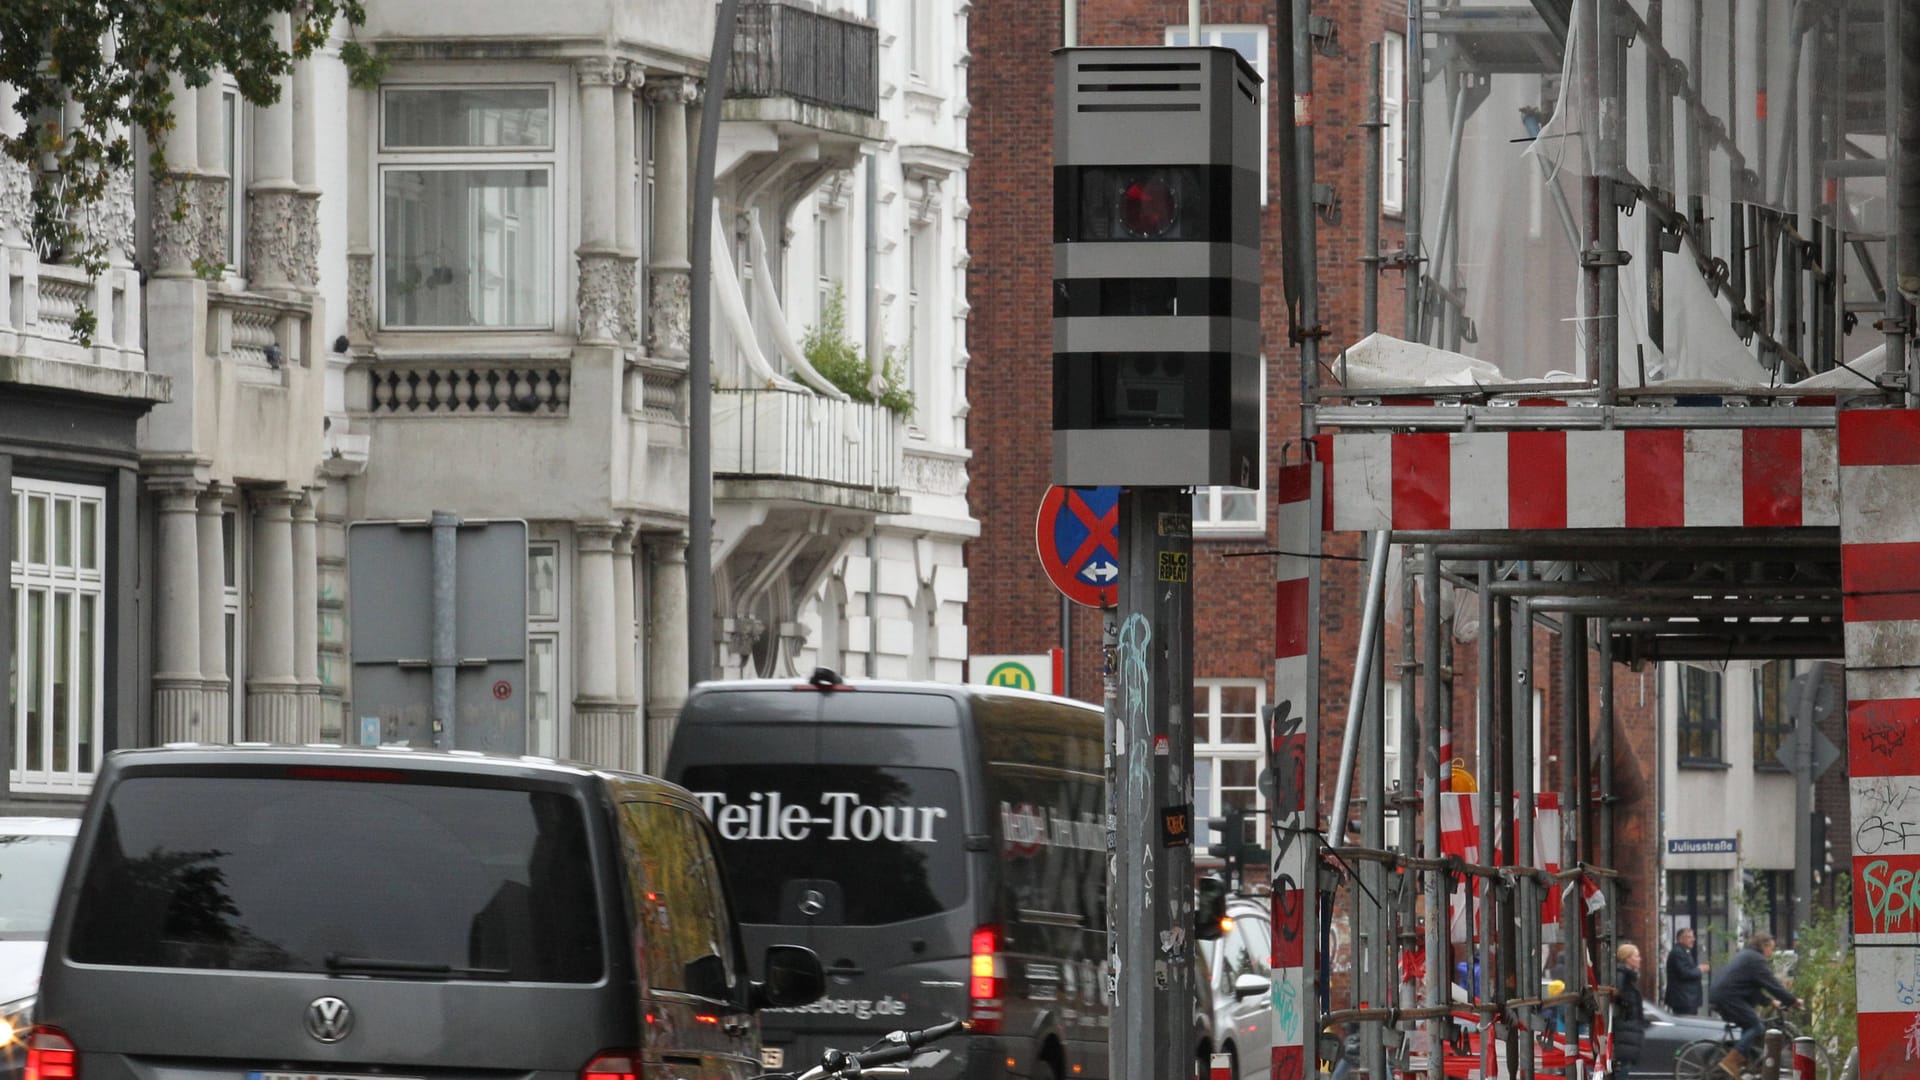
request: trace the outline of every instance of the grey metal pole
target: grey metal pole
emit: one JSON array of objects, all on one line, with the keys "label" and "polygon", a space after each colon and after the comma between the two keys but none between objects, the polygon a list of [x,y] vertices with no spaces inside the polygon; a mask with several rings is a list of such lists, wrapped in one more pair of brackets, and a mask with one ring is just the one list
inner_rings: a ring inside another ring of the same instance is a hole
[{"label": "grey metal pole", "polygon": [[[1476,644],[1477,658],[1476,774],[1475,815],[1478,825],[1479,859],[1491,864],[1495,857],[1495,817],[1497,781],[1497,761],[1498,701],[1496,693],[1500,680],[1503,635],[1496,621],[1496,602],[1491,586],[1495,565],[1489,561],[1478,562],[1480,630]],[[1482,885],[1477,915],[1478,945],[1471,953],[1473,995],[1483,1002],[1496,999],[1497,968],[1493,961],[1496,921],[1494,915],[1495,891]],[[1483,1035],[1483,1053],[1490,1056],[1495,1030],[1491,1025]]]},{"label": "grey metal pole", "polygon": [[1348,831],[1348,814],[1352,795],[1354,765],[1358,754],[1363,712],[1368,702],[1368,691],[1376,655],[1375,645],[1384,597],[1385,575],[1391,534],[1384,530],[1372,534],[1367,588],[1355,667],[1354,688],[1350,697],[1329,829],[1329,841],[1336,845],[1343,844]]},{"label": "grey metal pole", "polygon": [[1161,948],[1176,929],[1192,933],[1193,735],[1188,707],[1192,699],[1191,530],[1160,526],[1189,515],[1192,507],[1180,488],[1123,488],[1119,506],[1123,569],[1114,657],[1117,685],[1107,703],[1108,745],[1112,747],[1111,814],[1117,834],[1110,848],[1108,890],[1117,900],[1117,919],[1108,926],[1120,991],[1108,1037],[1114,1080],[1151,1080],[1190,1074],[1192,969],[1185,950]]},{"label": "grey metal pole", "polygon": [[1313,192],[1316,172],[1314,134],[1314,57],[1311,18],[1312,0],[1292,0],[1293,95],[1293,135],[1295,142],[1297,187],[1297,241],[1305,255],[1300,260],[1301,287],[1299,325],[1304,334],[1298,343],[1300,358],[1300,396],[1303,437],[1312,435],[1318,429],[1310,409],[1319,375],[1319,326],[1317,288],[1317,218]]},{"label": "grey metal pole", "polygon": [[711,55],[703,97],[691,213],[688,444],[689,488],[687,574],[689,686],[713,677],[712,454],[711,404],[712,394],[711,332],[712,230],[718,133],[734,31],[737,0],[719,0]]},{"label": "grey metal pole", "polygon": [[[1513,698],[1510,719],[1512,738],[1511,772],[1517,837],[1512,866],[1524,868],[1536,867],[1535,851],[1533,758],[1534,752],[1532,621],[1530,605],[1526,597],[1514,600],[1511,679]],[[1517,992],[1521,998],[1537,998],[1540,989],[1538,939],[1539,899],[1534,881],[1522,875],[1516,891],[1515,949]],[[1530,1024],[1519,1031],[1519,1058],[1515,1074],[1523,1080],[1532,1080],[1535,1074],[1534,1032]]]},{"label": "grey metal pole", "polygon": [[1058,675],[1058,680],[1063,696],[1073,697],[1072,672],[1073,640],[1072,635],[1074,602],[1062,595],[1060,605],[1061,670]]},{"label": "grey metal pole", "polygon": [[[1586,620],[1575,617],[1566,618],[1560,635],[1562,703],[1561,716],[1561,834],[1556,848],[1562,868],[1574,866],[1583,857],[1580,845],[1585,806],[1580,764],[1585,754],[1585,744],[1580,735],[1588,699],[1585,690],[1586,658]],[[1563,891],[1560,930],[1564,950],[1565,988],[1569,993],[1586,990],[1585,965],[1580,962],[1582,894],[1577,886],[1568,891],[1565,884],[1557,882],[1548,887]],[[1569,1031],[1578,1032],[1587,1019],[1587,1009],[1577,1002],[1566,1008],[1570,1016]]]},{"label": "grey metal pole", "polygon": [[[1795,855],[1793,864],[1794,898],[1794,924],[1796,931],[1806,926],[1810,916],[1810,902],[1813,891],[1811,843],[1812,839],[1811,816],[1813,809],[1813,758],[1815,726],[1810,708],[1791,709],[1794,721],[1792,732],[1792,755],[1795,784],[1794,822],[1793,833]],[[1807,704],[1811,706],[1812,698],[1810,694]]]},{"label": "grey metal pole", "polygon": [[437,749],[457,747],[455,724],[458,659],[457,650],[457,544],[458,516],[448,511],[433,511],[430,516],[432,555],[432,638],[431,677],[433,744]]},{"label": "grey metal pole", "polygon": [[[1432,859],[1440,855],[1440,771],[1448,767],[1439,754],[1442,682],[1441,663],[1442,639],[1440,566],[1435,545],[1425,547],[1423,587],[1424,622],[1422,727],[1422,855]],[[1423,872],[1425,891],[1425,966],[1422,1003],[1428,1007],[1439,1006],[1448,1003],[1448,901],[1442,872],[1433,868]],[[1444,1080],[1444,1055],[1441,1046],[1448,1025],[1444,1019],[1428,1019],[1428,1080]]]},{"label": "grey metal pole", "polygon": [[[1595,182],[1588,189],[1595,202],[1592,212],[1597,223],[1596,250],[1586,253],[1600,262],[1597,267],[1598,309],[1587,313],[1595,318],[1592,337],[1597,357],[1595,372],[1600,403],[1607,406],[1617,401],[1619,340],[1618,289],[1619,214],[1615,201],[1615,186],[1624,164],[1619,103],[1624,97],[1625,64],[1620,60],[1625,41],[1615,35],[1614,0],[1597,0],[1593,3],[1599,91],[1599,136],[1596,143]],[[1657,250],[1648,254],[1650,261],[1661,258]]]},{"label": "grey metal pole", "polygon": [[[1603,867],[1615,867],[1613,804],[1613,752],[1615,717],[1615,670],[1611,621],[1602,617],[1597,624],[1600,637],[1598,645],[1599,659],[1598,722],[1595,734],[1597,843],[1595,862]],[[1596,965],[1598,976],[1607,985],[1614,985],[1614,950],[1617,945],[1616,897],[1613,878],[1602,878],[1600,885],[1608,903],[1603,944]],[[1656,850],[1661,850],[1662,837],[1655,836]],[[1658,904],[1658,889],[1654,895]]]},{"label": "grey metal pole", "polygon": [[[1385,619],[1377,617],[1369,625],[1363,621],[1363,638],[1371,643],[1371,651],[1356,674],[1365,680],[1368,689],[1360,725],[1366,744],[1362,758],[1363,809],[1361,817],[1361,845],[1374,850],[1383,850],[1386,800],[1384,681]],[[1360,908],[1353,965],[1364,1003],[1378,1008],[1394,1004],[1395,951],[1392,939],[1386,865],[1367,859],[1358,867],[1364,895],[1356,900]],[[1365,1077],[1382,1080],[1388,1077],[1383,1024],[1376,1020],[1361,1023],[1361,1064]],[[1386,549],[1377,551],[1381,586],[1380,604],[1384,604]]]},{"label": "grey metal pole", "polygon": [[1424,0],[1407,0],[1407,31],[1405,39],[1405,76],[1407,85],[1403,114],[1405,149],[1403,169],[1404,247],[1406,262],[1404,273],[1405,290],[1404,335],[1410,341],[1421,341],[1423,294],[1422,280],[1424,265],[1421,255],[1424,117],[1423,111],[1424,93]]},{"label": "grey metal pole", "polygon": [[1884,328],[1888,369],[1907,371],[1907,407],[1920,407],[1920,358],[1906,355],[1907,305],[1899,289],[1900,271],[1906,258],[1906,230],[1917,222],[1908,221],[1902,197],[1912,163],[1905,160],[1899,151],[1910,104],[1905,98],[1907,26],[1904,11],[1908,0],[1885,0],[1887,115],[1887,174],[1885,279]]},{"label": "grey metal pole", "polygon": [[1381,90],[1381,43],[1373,42],[1368,45],[1369,89],[1367,103],[1367,119],[1362,126],[1365,133],[1365,147],[1363,181],[1363,262],[1366,268],[1362,281],[1362,336],[1374,333],[1378,328],[1380,261],[1380,221],[1383,124]]}]

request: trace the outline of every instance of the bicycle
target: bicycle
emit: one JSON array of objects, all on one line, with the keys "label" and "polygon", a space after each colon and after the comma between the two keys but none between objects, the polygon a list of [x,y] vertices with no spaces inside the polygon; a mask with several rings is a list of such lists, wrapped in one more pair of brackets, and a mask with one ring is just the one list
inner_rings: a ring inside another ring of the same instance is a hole
[{"label": "bicycle", "polygon": [[[1725,1023],[1720,1039],[1701,1039],[1685,1044],[1675,1053],[1674,1080],[1725,1080],[1727,1074],[1719,1067],[1722,1060],[1739,1040],[1743,1029],[1731,1021]],[[1763,1015],[1763,1025],[1785,1035],[1785,1047],[1781,1072],[1783,1077],[1790,1073],[1792,1044],[1803,1032],[1781,1009],[1776,1008]],[[1761,1058],[1757,1056],[1748,1060],[1741,1077],[1756,1080],[1760,1076]],[[1824,1050],[1816,1047],[1816,1059],[1824,1059]]]},{"label": "bicycle", "polygon": [[965,1021],[954,1020],[917,1031],[897,1030],[886,1035],[864,1050],[851,1052],[829,1049],[823,1054],[821,1063],[801,1072],[773,1072],[761,1074],[759,1080],[851,1080],[866,1076],[906,1076],[912,1066],[895,1064],[910,1061],[926,1046],[967,1026]]}]

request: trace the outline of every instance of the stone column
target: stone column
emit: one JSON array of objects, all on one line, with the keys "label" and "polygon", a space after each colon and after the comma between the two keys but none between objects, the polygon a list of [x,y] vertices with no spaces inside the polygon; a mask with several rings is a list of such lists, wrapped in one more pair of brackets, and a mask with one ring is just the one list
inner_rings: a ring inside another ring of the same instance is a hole
[{"label": "stone column", "polygon": [[578,282],[577,290],[578,334],[582,344],[615,344],[620,334],[619,304],[620,262],[617,240],[614,91],[621,65],[607,58],[599,57],[578,61],[575,68],[580,87],[581,161],[581,245],[577,252]]},{"label": "stone column", "polygon": [[615,220],[615,242],[620,254],[616,277],[618,286],[620,335],[623,342],[639,346],[637,255],[639,251],[639,239],[636,227],[637,200],[635,99],[637,90],[645,84],[644,70],[634,65],[622,64],[620,80],[614,90]]},{"label": "stone column", "polygon": [[299,493],[279,489],[255,496],[252,589],[248,620],[250,642],[247,687],[247,739],[253,741],[292,743],[302,740],[300,692],[294,661],[294,609],[293,550],[291,511]]},{"label": "stone column", "polygon": [[173,480],[155,486],[158,503],[156,582],[154,705],[154,727],[156,743],[203,741],[207,736],[203,716],[203,688],[201,666],[198,530],[196,523],[196,490],[189,480]]},{"label": "stone column", "polygon": [[197,167],[199,159],[198,106],[195,91],[187,86],[184,76],[174,75],[169,78],[174,124],[163,145],[164,174],[156,177],[152,192],[152,235],[157,277],[190,277],[195,273],[194,261],[198,255]]},{"label": "stone column", "polygon": [[316,534],[317,516],[314,499],[310,493],[302,495],[292,506],[291,520],[293,670],[300,700],[301,742],[318,741],[320,728],[320,682],[318,664],[318,568]]},{"label": "stone column", "polygon": [[619,711],[616,637],[615,580],[613,545],[621,527],[609,521],[582,522],[575,526],[577,560],[575,609],[575,718],[569,755],[579,762],[608,767],[618,766],[622,743],[621,716]]},{"label": "stone column", "polygon": [[659,357],[684,359],[688,354],[690,310],[689,211],[688,184],[692,166],[688,151],[688,105],[695,99],[698,83],[682,77],[651,81],[646,88],[646,99],[654,105],[654,166],[655,178],[649,308],[650,352]]},{"label": "stone column", "polygon": [[[248,277],[256,289],[290,291],[297,287],[300,276],[296,268],[298,193],[293,174],[292,76],[279,79],[280,96],[276,104],[252,108],[253,175],[249,190],[248,238]],[[290,46],[290,25],[286,13],[271,15],[275,38],[283,49]]]},{"label": "stone column", "polygon": [[688,693],[687,650],[687,595],[686,536],[664,535],[649,544],[649,648],[647,653],[646,710],[647,756],[642,766],[658,771],[664,764],[679,712]]},{"label": "stone column", "polygon": [[319,192],[316,169],[316,134],[318,99],[316,95],[314,63],[311,59],[295,60],[290,82],[291,138],[291,175],[296,192],[292,204],[291,271],[295,285],[304,290],[313,290],[319,283],[318,260],[319,229],[318,222]]},{"label": "stone column", "polygon": [[232,180],[227,167],[227,141],[223,81],[220,71],[215,70],[208,84],[195,90],[195,105],[198,116],[199,175],[196,184],[196,235],[198,255],[206,263],[224,267],[227,261],[230,225],[228,190]]},{"label": "stone column", "polygon": [[615,693],[622,737],[619,766],[625,769],[636,769],[638,757],[643,747],[642,734],[638,729],[636,675],[637,658],[636,607],[633,531],[631,526],[624,526],[614,539],[612,548],[615,666]]},{"label": "stone column", "polygon": [[[347,332],[354,345],[368,344],[377,327],[374,281],[372,233],[374,221],[379,211],[377,197],[350,199],[347,211]],[[372,191],[371,136],[365,134],[347,141],[349,191],[363,193]],[[370,133],[377,120],[377,90],[348,88],[348,132]]]},{"label": "stone column", "polygon": [[226,568],[223,522],[225,490],[215,484],[200,493],[197,506],[200,636],[204,741],[230,742],[232,738],[231,713],[232,672],[227,671],[227,646],[225,592]]}]

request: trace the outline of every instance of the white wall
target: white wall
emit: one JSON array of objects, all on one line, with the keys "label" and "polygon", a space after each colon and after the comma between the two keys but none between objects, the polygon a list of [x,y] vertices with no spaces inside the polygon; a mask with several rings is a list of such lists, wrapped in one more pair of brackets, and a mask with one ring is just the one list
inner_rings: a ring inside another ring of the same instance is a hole
[{"label": "white wall", "polygon": [[1679,764],[1680,666],[1663,664],[1661,721],[1664,834],[1667,840],[1738,837],[1737,854],[1663,854],[1665,870],[1712,869],[1790,869],[1794,862],[1794,781],[1789,773],[1754,770],[1755,675],[1757,663],[1731,662],[1722,676],[1722,756],[1727,768],[1690,767]]}]

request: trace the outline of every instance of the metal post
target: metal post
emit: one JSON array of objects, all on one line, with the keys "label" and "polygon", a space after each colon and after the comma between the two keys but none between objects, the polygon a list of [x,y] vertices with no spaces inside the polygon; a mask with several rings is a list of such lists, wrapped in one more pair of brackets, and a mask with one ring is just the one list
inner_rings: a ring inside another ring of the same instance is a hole
[{"label": "metal post", "polygon": [[437,749],[457,747],[455,724],[458,659],[457,650],[457,533],[460,517],[448,511],[433,511],[430,516],[432,555],[432,651],[431,660],[433,744]]},{"label": "metal post", "polygon": [[1293,115],[1295,151],[1297,241],[1303,254],[1299,261],[1300,276],[1299,325],[1302,335],[1299,341],[1302,436],[1313,435],[1318,428],[1309,409],[1319,374],[1319,326],[1317,288],[1317,215],[1314,194],[1316,168],[1314,138],[1314,58],[1311,18],[1312,0],[1292,0]]},{"label": "metal post", "polygon": [[[1387,723],[1398,723],[1398,776],[1393,778],[1395,790],[1391,808],[1397,827],[1393,849],[1404,861],[1418,854],[1417,811],[1420,789],[1421,725],[1417,699],[1418,675],[1423,659],[1431,666],[1431,658],[1419,655],[1414,548],[1401,546],[1400,592],[1402,621],[1399,671],[1400,697],[1398,717],[1387,717]],[[1416,917],[1421,894],[1415,874],[1403,870],[1395,874],[1397,901],[1390,916],[1392,923],[1393,956],[1414,954],[1422,945]],[[1391,970],[1393,1004],[1402,1004],[1406,999],[1397,966]],[[1397,1026],[1405,1038],[1419,1025],[1405,1022]]]},{"label": "metal post", "polygon": [[[1511,771],[1514,798],[1509,802],[1516,821],[1516,848],[1511,866],[1529,868],[1535,866],[1533,763],[1534,752],[1532,622],[1529,600],[1523,597],[1514,602],[1511,673],[1512,698],[1510,724],[1512,742]],[[1517,884],[1514,950],[1517,995],[1524,999],[1537,998],[1540,990],[1538,940],[1539,899],[1535,882],[1523,873]],[[1531,1080],[1535,1074],[1534,1033],[1530,1023],[1520,1028],[1518,1044],[1519,1059],[1514,1074],[1522,1080]]]},{"label": "metal post", "polygon": [[1789,1044],[1784,1034],[1777,1029],[1769,1028],[1764,1033],[1763,1056],[1759,1064],[1759,1073],[1762,1080],[1779,1080],[1783,1059]]},{"label": "metal post", "polygon": [[1072,697],[1074,692],[1072,681],[1072,659],[1074,646],[1072,638],[1074,602],[1063,595],[1060,601],[1060,630],[1061,668],[1057,680],[1064,697]]},{"label": "metal post", "polygon": [[[1434,859],[1440,854],[1440,771],[1448,767],[1439,754],[1442,682],[1440,661],[1442,645],[1440,566],[1435,545],[1424,548],[1423,606],[1424,616],[1422,744],[1422,855]],[[1449,1001],[1447,905],[1444,876],[1438,869],[1424,871],[1426,923],[1423,1004],[1430,1007],[1445,1005]],[[1428,1042],[1427,1080],[1444,1080],[1442,1043],[1448,1026],[1444,1019],[1427,1020]]]},{"label": "metal post", "polygon": [[[1366,793],[1361,822],[1361,846],[1376,850],[1383,849],[1386,801],[1384,679],[1385,630],[1383,617],[1362,629],[1373,645],[1366,666],[1360,669],[1369,687],[1361,725],[1366,742],[1361,778]],[[1355,972],[1362,990],[1362,1004],[1378,1008],[1393,1004],[1397,966],[1392,962],[1391,914],[1387,906],[1387,866],[1375,860],[1364,860],[1358,871],[1364,886],[1354,959]],[[1361,1024],[1361,1064],[1364,1075],[1375,1080],[1386,1080],[1388,1074],[1383,1025],[1375,1019]],[[1382,546],[1377,552],[1383,592],[1387,533],[1381,532]]]},{"label": "metal post", "polygon": [[1385,575],[1391,534],[1383,530],[1372,534],[1367,588],[1355,667],[1354,689],[1349,699],[1347,718],[1332,808],[1328,841],[1336,845],[1343,844],[1347,835],[1355,760],[1360,748],[1361,719],[1368,700],[1372,672],[1376,658],[1375,644],[1384,600]]},{"label": "metal post", "polygon": [[1402,129],[1405,134],[1403,211],[1405,267],[1404,334],[1409,341],[1421,341],[1422,281],[1424,264],[1420,256],[1422,237],[1422,164],[1424,80],[1423,0],[1407,0],[1407,31],[1405,39],[1405,69],[1406,87]]},{"label": "metal post", "polygon": [[1362,336],[1373,334],[1378,328],[1380,260],[1379,237],[1383,130],[1381,88],[1381,43],[1373,42],[1368,45],[1368,78],[1367,121],[1362,125],[1365,133],[1365,146],[1363,180],[1363,262],[1366,268],[1362,281]]},{"label": "metal post", "polygon": [[[1496,621],[1496,603],[1491,587],[1495,565],[1488,560],[1477,563],[1480,628],[1476,645],[1477,657],[1476,773],[1478,782],[1474,800],[1480,859],[1484,864],[1494,862],[1497,761],[1498,700],[1495,691],[1500,682],[1503,635]],[[1496,922],[1494,916],[1495,890],[1480,882],[1480,900],[1477,912],[1478,945],[1470,953],[1478,969],[1471,977],[1477,985],[1470,990],[1479,1001],[1495,1000],[1497,979],[1492,961]],[[1490,1063],[1495,1029],[1491,1024],[1483,1035],[1483,1075],[1489,1071],[1484,1066]]]},{"label": "metal post", "polygon": [[1885,0],[1887,142],[1886,217],[1884,328],[1888,369],[1907,371],[1907,407],[1920,407],[1920,357],[1909,357],[1905,351],[1907,306],[1900,290],[1901,271],[1907,257],[1905,231],[1917,222],[1908,220],[1904,196],[1911,164],[1899,152],[1907,124],[1906,74],[1906,0]]},{"label": "metal post", "polygon": [[[1483,838],[1498,865],[1514,865],[1514,851],[1512,762],[1514,745],[1511,718],[1515,707],[1513,646],[1517,635],[1515,606],[1511,598],[1496,593],[1497,638],[1488,644],[1494,650],[1493,707],[1486,720],[1494,746],[1481,787],[1489,792],[1487,812],[1482,821]],[[1505,1026],[1495,1034],[1508,1046],[1509,1062],[1517,1060],[1517,1029],[1505,1011],[1506,1003],[1514,998],[1518,989],[1514,975],[1517,953],[1514,937],[1517,905],[1514,889],[1505,887],[1492,891],[1492,910],[1488,913],[1489,929],[1484,940],[1489,956],[1487,964],[1490,1000],[1502,1009],[1497,1022]]]},{"label": "metal post", "polygon": [[1192,931],[1193,733],[1188,712],[1192,698],[1191,504],[1179,488],[1123,488],[1119,506],[1123,577],[1113,663],[1117,684],[1106,706],[1112,750],[1111,819],[1115,825],[1108,884],[1116,915],[1109,928],[1118,987],[1108,1048],[1116,1080],[1139,1080],[1189,1074],[1192,977],[1186,935]]},{"label": "metal post", "polygon": [[[1580,782],[1586,745],[1581,736],[1587,701],[1585,689],[1586,657],[1586,620],[1571,615],[1565,619],[1561,634],[1562,688],[1561,813],[1560,864],[1563,868],[1575,866],[1584,855],[1580,844],[1586,799]],[[1584,965],[1580,961],[1582,894],[1577,886],[1563,892],[1561,922],[1566,992],[1583,992],[1586,988]],[[1575,1038],[1588,1018],[1583,1003],[1564,1007],[1568,1015],[1567,1029]],[[1559,891],[1565,888],[1560,882],[1549,887]]]},{"label": "metal post", "polygon": [[1815,726],[1811,705],[1818,687],[1809,687],[1806,709],[1793,709],[1792,754],[1795,789],[1793,837],[1795,855],[1793,864],[1794,924],[1796,931],[1806,926],[1810,918],[1810,901],[1813,890],[1812,865],[1815,854],[1812,850],[1813,764]]},{"label": "metal post", "polygon": [[717,144],[738,0],[719,0],[711,55],[704,92],[694,182],[692,215],[688,394],[689,541],[687,550],[688,654],[689,686],[713,677],[712,453],[711,405],[712,401],[711,332],[712,231]]},{"label": "metal post", "polygon": [[[1594,861],[1603,867],[1615,867],[1613,791],[1613,751],[1615,720],[1615,670],[1611,621],[1603,618],[1599,622],[1598,664],[1599,682],[1597,700],[1599,716],[1594,742],[1597,765],[1595,802],[1597,843]],[[1605,985],[1614,985],[1614,949],[1618,944],[1616,895],[1612,878],[1602,878],[1601,887],[1608,904],[1604,938],[1596,962],[1596,973]],[[1662,838],[1655,836],[1656,846]]]},{"label": "metal post", "polygon": [[[1593,5],[1598,66],[1600,128],[1595,165],[1596,179],[1589,191],[1596,204],[1597,248],[1588,255],[1603,261],[1597,269],[1598,308],[1587,313],[1595,318],[1593,339],[1598,361],[1596,371],[1600,404],[1611,405],[1617,400],[1619,377],[1618,266],[1615,253],[1619,251],[1618,210],[1615,200],[1616,179],[1624,170],[1624,143],[1619,104],[1625,97],[1624,39],[1615,32],[1614,0],[1595,0]],[[1648,254],[1648,259],[1659,259],[1658,250]]]}]

